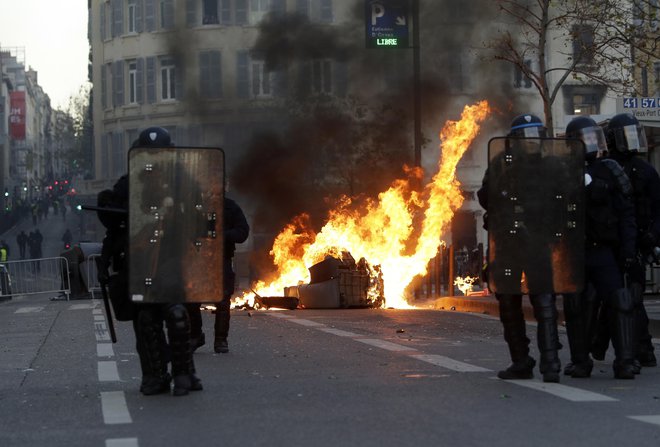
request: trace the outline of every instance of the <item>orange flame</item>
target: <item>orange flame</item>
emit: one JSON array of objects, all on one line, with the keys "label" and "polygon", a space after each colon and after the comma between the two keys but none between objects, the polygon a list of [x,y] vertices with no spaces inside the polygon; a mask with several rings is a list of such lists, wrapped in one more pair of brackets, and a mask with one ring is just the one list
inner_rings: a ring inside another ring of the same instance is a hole
[{"label": "orange flame", "polygon": [[457,286],[460,291],[466,296],[472,292],[474,283],[480,279],[477,277],[473,277],[467,276],[465,277],[456,277],[454,281],[454,285]]},{"label": "orange flame", "polygon": [[[358,209],[353,208],[350,198],[344,198],[340,205],[330,213],[328,221],[319,233],[314,233],[309,224],[309,216],[300,215],[278,235],[270,252],[277,267],[276,280],[269,283],[260,280],[252,287],[258,294],[264,296],[281,295],[284,288],[310,281],[308,267],[320,262],[328,255],[340,258],[343,252],[348,252],[357,260],[363,258],[372,266],[380,266],[384,282],[386,306],[396,308],[413,308],[406,300],[405,290],[415,277],[426,274],[428,262],[437,255],[440,246],[444,243],[441,238],[450,223],[456,209],[460,208],[463,202],[459,183],[455,177],[457,164],[480,130],[480,125],[491,111],[486,100],[473,105],[464,107],[460,121],[447,121],[440,134],[442,154],[436,174],[420,193],[412,188],[422,180],[421,168],[406,169],[408,178],[395,180],[387,191],[382,192],[376,200],[371,200]],[[247,294],[241,300],[253,303],[254,296]]]}]

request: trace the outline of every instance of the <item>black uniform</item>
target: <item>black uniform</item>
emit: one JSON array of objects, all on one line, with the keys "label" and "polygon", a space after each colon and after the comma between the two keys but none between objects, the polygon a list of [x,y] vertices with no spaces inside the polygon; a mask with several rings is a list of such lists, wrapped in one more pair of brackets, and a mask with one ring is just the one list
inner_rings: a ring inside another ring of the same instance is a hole
[{"label": "black uniform", "polygon": [[[544,293],[530,294],[529,298],[534,310],[534,316],[538,323],[537,343],[541,356],[540,370],[546,382],[557,382],[559,378],[560,364],[558,353],[560,346],[558,338],[557,323],[558,314],[556,306],[556,298],[552,291],[552,269],[549,249],[547,245],[538,247],[538,256],[532,259],[524,259],[520,269],[525,271],[530,287],[537,290],[544,290]],[[498,302],[500,318],[503,326],[504,336],[508,346],[513,364],[509,368],[498,373],[498,377],[505,379],[527,379],[533,377],[532,370],[536,362],[529,354],[529,345],[530,341],[526,335],[526,330],[524,316],[522,308],[522,294],[503,294],[495,293]],[[486,171],[481,188],[477,193],[481,206],[489,213],[491,220],[496,212],[489,207],[488,199],[489,179],[489,172]],[[548,201],[537,200],[540,206]],[[499,247],[505,249],[515,249],[515,247]],[[521,272],[517,272],[514,277],[519,278]],[[535,237],[530,237],[529,241],[534,241]],[[526,252],[536,252],[532,248]],[[534,162],[529,164],[534,167]]]},{"label": "black uniform", "polygon": [[[228,352],[228,344],[227,340],[230,323],[230,311],[231,297],[235,289],[235,273],[233,269],[233,258],[235,251],[235,244],[245,242],[249,235],[249,226],[242,210],[238,204],[232,199],[225,197],[224,202],[224,221],[223,225],[224,239],[223,276],[223,299],[220,303],[216,303],[214,348],[215,352],[222,353]],[[191,303],[188,307],[190,314],[192,330],[193,348],[203,345],[202,321],[199,306]]]},{"label": "black uniform", "polygon": [[[142,372],[141,392],[146,395],[158,394],[170,391],[170,380],[174,380],[173,395],[185,395],[191,390],[202,390],[201,380],[195,375],[190,336],[190,321],[186,305],[181,303],[153,304],[132,304],[128,295],[128,241],[127,214],[112,213],[99,211],[99,218],[107,229],[103,244],[100,271],[100,280],[110,267],[117,273],[108,278],[109,291],[114,305],[118,302],[131,309],[136,341],[136,348],[139,355]],[[102,207],[116,208],[128,210],[128,176],[120,177],[112,191],[108,190],[99,193],[98,204]],[[140,134],[140,139],[133,145],[162,147],[170,145],[169,134],[162,128],[148,128]],[[169,374],[167,365],[171,360],[171,375]],[[162,324],[167,326],[167,340]],[[149,138],[156,139],[151,145]]]},{"label": "black uniform", "polygon": [[[649,320],[643,302],[642,295],[646,279],[645,274],[646,265],[654,249],[660,242],[660,177],[655,169],[647,161],[631,152],[621,153],[613,151],[610,156],[622,165],[632,184],[637,228],[637,261],[629,270],[629,277],[634,295],[635,315],[635,325],[637,337],[637,350],[636,357],[642,366],[656,366],[657,362],[654,353],[654,349],[648,329]],[[603,355],[608,345],[609,337],[606,326],[602,325],[594,345],[594,349],[599,357]]]},{"label": "black uniform", "polygon": [[621,166],[613,160],[597,159],[589,163],[586,171],[592,181],[587,185],[586,272],[586,280],[595,288],[595,295],[608,310],[610,331],[612,335],[616,358],[613,367],[616,378],[632,378],[634,352],[633,345],[634,332],[633,321],[633,307],[631,297],[624,285],[623,274],[630,267],[635,256],[636,227],[631,185]]}]

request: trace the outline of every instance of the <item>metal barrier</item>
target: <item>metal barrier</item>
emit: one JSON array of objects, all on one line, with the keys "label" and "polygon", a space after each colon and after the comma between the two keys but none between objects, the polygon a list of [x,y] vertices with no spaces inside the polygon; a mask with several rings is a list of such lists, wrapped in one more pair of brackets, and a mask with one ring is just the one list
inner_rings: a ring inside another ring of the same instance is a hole
[{"label": "metal barrier", "polygon": [[88,290],[91,293],[92,299],[96,299],[95,292],[100,294],[101,290],[100,284],[98,278],[98,272],[96,260],[100,257],[100,254],[94,254],[87,257],[86,282]]},{"label": "metal barrier", "polygon": [[11,287],[4,287],[0,288],[0,297],[11,297],[13,295],[25,295],[47,293],[57,293],[64,294],[68,301],[71,293],[70,278],[70,273],[68,261],[63,257],[55,257],[51,258],[44,258],[14,261],[8,261],[3,263],[8,277],[3,283],[9,283]]}]

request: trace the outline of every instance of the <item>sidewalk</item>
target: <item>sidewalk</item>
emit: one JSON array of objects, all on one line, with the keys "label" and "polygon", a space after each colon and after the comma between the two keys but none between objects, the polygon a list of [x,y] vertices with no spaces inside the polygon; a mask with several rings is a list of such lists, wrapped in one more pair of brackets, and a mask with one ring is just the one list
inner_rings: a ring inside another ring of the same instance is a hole
[{"label": "sidewalk", "polygon": [[[499,315],[498,303],[493,294],[489,295],[444,297],[438,298],[434,301],[433,307],[439,309],[486,314],[498,317]],[[660,295],[656,294],[645,294],[644,299],[645,306],[649,319],[649,331],[654,338],[660,338]],[[523,300],[523,308],[526,320],[534,321],[533,310],[528,298],[526,296]],[[563,322],[564,318],[563,313],[563,302],[561,296],[557,300],[557,305],[559,312],[559,321]]]}]

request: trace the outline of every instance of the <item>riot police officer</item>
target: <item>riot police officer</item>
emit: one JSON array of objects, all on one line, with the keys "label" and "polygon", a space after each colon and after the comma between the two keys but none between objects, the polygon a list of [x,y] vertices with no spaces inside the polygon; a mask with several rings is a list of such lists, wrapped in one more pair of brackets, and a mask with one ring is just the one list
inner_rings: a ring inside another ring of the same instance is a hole
[{"label": "riot police officer", "polygon": [[[529,280],[535,280],[541,293],[530,293],[529,297],[533,307],[535,317],[538,323],[537,342],[541,357],[540,370],[544,382],[559,382],[560,363],[558,353],[560,346],[558,338],[556,298],[552,291],[552,286],[548,284],[548,278],[541,278],[546,272],[538,272],[533,268],[526,272]],[[512,363],[507,369],[498,372],[498,377],[504,380],[533,378],[533,370],[536,362],[529,354],[529,345],[530,341],[527,337],[522,305],[522,293],[509,294],[495,293],[498,302],[500,318],[503,326],[505,340],[508,346]],[[513,119],[508,136],[514,139],[527,138],[546,138],[547,130],[539,117],[531,114],[522,114]],[[492,222],[500,210],[495,209],[496,204],[489,204],[488,194],[489,184],[501,180],[495,177],[502,174],[487,170],[478,194],[479,202],[486,211],[484,226],[491,231],[488,227],[488,220]],[[532,264],[548,267],[547,258],[538,261],[529,259],[527,268]],[[491,281],[494,279],[492,270],[489,274]],[[539,197],[529,202],[539,202]],[[544,257],[539,252],[538,257]],[[499,256],[495,253],[495,260]]]},{"label": "riot police officer", "polygon": [[[216,304],[214,334],[214,353],[229,353],[228,337],[230,324],[230,311],[231,297],[235,290],[235,274],[233,266],[233,260],[236,244],[245,242],[249,235],[249,226],[242,210],[236,201],[225,196],[224,201],[223,219],[224,250],[223,261],[223,300]],[[190,305],[189,310],[191,321],[193,340],[193,349],[203,345],[205,341],[202,325],[201,313],[198,305]]]},{"label": "riot police officer", "polygon": [[[190,338],[190,323],[186,306],[181,303],[142,303],[133,305],[132,318],[136,341],[136,346],[143,375],[140,390],[145,396],[170,392],[170,384],[173,380],[172,394],[176,396],[181,396],[203,388],[201,382],[195,373]],[[127,214],[121,214],[99,211],[99,218],[108,230],[104,239],[101,259],[100,278],[107,274],[109,266],[117,273],[108,279],[111,298],[114,301],[130,301],[128,294],[128,241]],[[129,205],[128,184],[128,176],[124,175],[117,181],[112,190],[102,191],[99,195],[99,207],[105,207],[128,209]],[[165,129],[158,127],[151,127],[142,131],[131,147],[151,147],[158,148],[173,146],[169,133]],[[167,340],[162,324],[167,326]],[[171,360],[171,374],[168,373],[168,364]]]},{"label": "riot police officer", "polygon": [[[589,342],[592,333],[594,308],[592,301],[595,297],[608,311],[610,329],[612,333],[616,357],[613,365],[614,377],[621,379],[634,379],[634,368],[632,300],[623,280],[623,274],[630,269],[634,262],[636,229],[631,184],[621,166],[613,160],[604,158],[608,151],[602,130],[591,117],[581,116],[574,118],[566,127],[566,137],[583,141],[586,154],[585,184],[586,188],[586,226],[585,281],[594,288],[596,294],[590,294],[588,289],[580,296],[565,297],[565,313],[572,365],[564,372],[574,377],[589,377],[593,366],[589,353]],[[575,150],[583,150],[583,145],[578,145]]]},{"label": "riot police officer", "polygon": [[[636,342],[637,346],[636,359],[641,366],[649,367],[658,365],[648,328],[649,320],[643,302],[643,292],[645,285],[645,274],[646,264],[651,261],[654,248],[660,244],[660,177],[654,167],[641,156],[648,150],[644,128],[634,116],[628,113],[621,113],[612,117],[606,127],[606,137],[609,157],[617,161],[624,169],[632,184],[637,228],[637,261],[629,271],[635,310],[635,323],[637,338]],[[595,348],[599,351],[596,355],[603,355],[608,343],[606,336],[596,341]]]}]

